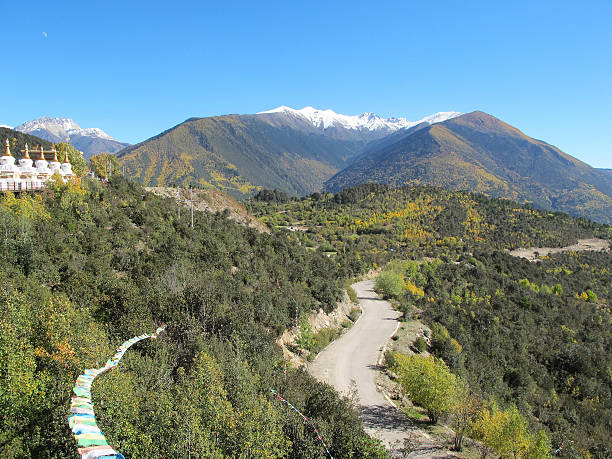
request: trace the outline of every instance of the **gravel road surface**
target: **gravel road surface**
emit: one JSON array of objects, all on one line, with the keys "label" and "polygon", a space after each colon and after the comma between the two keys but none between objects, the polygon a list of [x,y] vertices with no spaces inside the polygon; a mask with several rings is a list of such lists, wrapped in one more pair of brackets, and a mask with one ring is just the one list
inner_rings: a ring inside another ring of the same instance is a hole
[{"label": "gravel road surface", "polygon": [[352,390],[357,390],[360,416],[368,433],[372,436],[380,439],[391,452],[394,457],[400,457],[398,449],[402,446],[405,438],[412,437],[418,445],[417,449],[408,456],[412,458],[433,458],[454,457],[411,423],[409,419],[396,409],[377,389],[376,380],[379,369],[377,363],[381,351],[398,326],[399,313],[392,308],[389,302],[383,300],[373,291],[374,281],[368,280],[352,285],[359,299],[362,315],[348,332],[325,348],[308,367],[309,372],[316,378],[331,385],[340,392],[346,395]]}]

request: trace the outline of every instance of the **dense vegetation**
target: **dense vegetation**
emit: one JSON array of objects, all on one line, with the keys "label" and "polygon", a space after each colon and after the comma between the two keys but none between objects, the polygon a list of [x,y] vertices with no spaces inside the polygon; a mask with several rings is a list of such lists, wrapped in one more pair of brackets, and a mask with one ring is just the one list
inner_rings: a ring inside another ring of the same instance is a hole
[{"label": "dense vegetation", "polygon": [[363,185],[334,194],[316,194],[304,199],[287,200],[279,193],[260,193],[260,201],[251,201],[250,208],[273,227],[293,229],[286,234],[304,246],[327,253],[343,266],[383,264],[393,259],[380,276],[378,285],[385,294],[396,299],[406,318],[417,316],[426,320],[432,329],[429,351],[443,359],[450,370],[468,384],[485,409],[473,411],[472,435],[495,447],[499,454],[506,454],[513,446],[496,442],[496,433],[483,427],[492,419],[497,423],[519,426],[534,445],[546,444],[544,437],[530,437],[542,428],[550,438],[555,449],[566,443],[562,455],[573,456],[610,457],[612,450],[609,433],[612,428],[612,323],[609,305],[612,299],[612,254],[608,252],[568,252],[544,257],[537,263],[510,256],[505,249],[534,246],[567,246],[579,239],[594,236],[612,240],[612,227],[557,213],[542,211],[501,199],[489,199],[479,195],[418,186],[395,189],[379,185]]},{"label": "dense vegetation", "polygon": [[314,421],[335,457],[378,457],[385,454],[377,443],[366,437],[350,400],[340,398],[330,387],[319,384],[302,371],[289,369],[284,375],[282,357],[273,342],[279,333],[294,322],[296,307],[301,315],[320,306],[329,311],[340,297],[342,280],[353,273],[322,254],[309,252],[282,235],[266,235],[235,224],[223,214],[196,213],[195,228],[177,218],[175,202],[146,193],[141,186],[113,176],[107,187],[96,181],[62,185],[33,196],[4,194],[0,203],[0,369],[0,456],[5,457],[75,457],[76,448],[67,425],[68,406],[75,378],[85,368],[100,367],[124,339],[152,330],[163,321],[169,326],[156,342],[141,342],[126,354],[118,369],[94,382],[93,396],[100,425],[110,442],[128,457],[321,457],[322,449],[311,429],[269,394],[271,386]]},{"label": "dense vegetation", "polygon": [[608,175],[564,153],[557,148],[544,142],[528,137],[517,129],[483,112],[473,112],[430,126],[393,136],[394,142],[381,142],[368,148],[367,152],[327,182],[325,188],[335,191],[362,183],[373,182],[402,186],[411,183],[423,183],[452,189],[477,191],[493,196],[510,198],[520,202],[531,202],[540,208],[557,210],[607,223],[612,223],[612,181]]},{"label": "dense vegetation", "polygon": [[476,194],[448,191],[443,189],[425,186],[394,188],[386,185],[364,184],[336,193],[316,193],[306,198],[287,201],[286,196],[272,191],[262,192],[248,203],[249,210],[273,228],[293,227],[292,237],[307,247],[317,247],[320,251],[337,253],[342,265],[354,263],[356,258],[367,265],[383,263],[398,254],[412,258],[426,256],[444,256],[449,259],[475,247],[485,246],[499,250],[535,246],[558,247],[569,245],[578,239],[594,236],[612,238],[612,227],[558,213],[537,210],[505,199],[492,199]]}]

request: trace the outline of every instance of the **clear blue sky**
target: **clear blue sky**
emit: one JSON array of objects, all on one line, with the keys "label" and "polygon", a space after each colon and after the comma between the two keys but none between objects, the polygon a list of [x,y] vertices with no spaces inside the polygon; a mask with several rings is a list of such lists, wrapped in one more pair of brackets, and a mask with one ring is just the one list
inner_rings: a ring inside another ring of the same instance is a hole
[{"label": "clear blue sky", "polygon": [[350,115],[370,111],[385,116],[404,116],[415,120],[436,111],[481,109],[523,130],[527,134],[553,144],[596,167],[612,167],[612,1],[424,1],[336,2],[196,1],[17,2],[1,0],[0,42],[3,46],[4,63],[0,79],[2,91],[0,124],[15,125],[45,115],[72,118],[83,127],[99,127],[118,139],[135,144],[191,117],[235,113],[252,113],[284,104],[297,108],[309,105]]}]

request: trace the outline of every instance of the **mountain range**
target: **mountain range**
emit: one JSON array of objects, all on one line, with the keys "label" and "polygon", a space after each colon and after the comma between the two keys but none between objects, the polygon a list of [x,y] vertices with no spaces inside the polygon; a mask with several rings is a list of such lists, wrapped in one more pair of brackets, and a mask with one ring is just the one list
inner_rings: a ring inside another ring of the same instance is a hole
[{"label": "mountain range", "polygon": [[[210,186],[222,189],[237,197],[252,195],[258,188],[276,188],[294,195],[302,195],[321,190],[324,181],[346,167],[363,152],[367,144],[416,123],[400,118],[385,119],[370,113],[357,116],[340,115],[330,110],[321,111],[308,107],[301,110],[280,107],[273,110],[252,115],[229,115],[205,118],[192,118],[142,143],[126,148],[117,155],[128,174],[149,185],[165,185],[169,184]],[[432,115],[431,120],[444,119],[456,116],[456,111]]]},{"label": "mountain range", "polygon": [[461,115],[461,112],[439,112],[417,121],[411,121],[403,117],[383,118],[370,112],[355,116],[339,114],[331,110],[320,110],[312,107],[308,107],[298,110],[285,106],[281,106],[274,109],[257,113],[259,117],[274,125],[285,125],[300,129],[309,128],[314,132],[323,133],[328,136],[343,139],[347,138],[360,139],[367,142],[384,137],[399,130],[410,128],[422,123],[431,124],[443,121]]},{"label": "mountain range", "polygon": [[[378,182],[395,186],[417,183],[470,191],[532,203],[537,207],[560,211],[612,224],[612,170],[595,169],[545,142],[530,137],[499,119],[480,111],[464,114],[452,111],[441,112],[413,121],[401,117],[384,118],[372,113],[349,115],[308,107],[298,110],[285,106],[273,109],[253,114],[192,118],[139,144],[131,146],[117,141],[100,129],[83,129],[70,119],[44,117],[18,126],[15,130],[35,135],[51,142],[67,141],[85,153],[85,157],[104,151],[116,154],[128,175],[150,186],[195,186],[220,189],[237,198],[249,197],[263,188],[280,190],[298,196],[320,191],[336,191],[365,182]],[[1,135],[6,129],[18,153],[25,141],[33,143],[38,139],[27,139],[1,126]]]},{"label": "mountain range", "polygon": [[116,140],[99,128],[91,128],[83,129],[71,119],[67,118],[54,118],[46,116],[21,124],[13,129],[21,132],[33,135],[53,143],[66,142],[71,144],[76,148],[84,153],[84,157],[87,159],[94,155],[102,152],[111,153],[115,153],[130,145],[128,143],[120,142]]},{"label": "mountain range", "polygon": [[466,114],[451,111],[441,112],[413,121],[403,118],[384,118],[372,113],[352,116],[309,107],[298,110],[282,106],[271,110],[249,115],[229,115],[190,119],[146,141],[126,148],[117,154],[128,175],[148,185],[202,186],[219,188],[238,198],[250,196],[260,188],[278,189],[293,195],[304,195],[319,191],[333,191],[367,182],[378,182],[397,186],[413,183],[430,184],[446,188],[467,190],[531,203],[540,208],[558,210],[612,224],[612,173],[593,168],[547,143],[527,136],[516,128],[488,114],[478,111]]}]

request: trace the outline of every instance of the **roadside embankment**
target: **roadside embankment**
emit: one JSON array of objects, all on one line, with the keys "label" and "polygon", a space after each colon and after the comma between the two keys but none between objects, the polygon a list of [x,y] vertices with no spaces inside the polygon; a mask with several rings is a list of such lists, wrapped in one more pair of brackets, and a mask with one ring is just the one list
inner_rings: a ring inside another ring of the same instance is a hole
[{"label": "roadside embankment", "polygon": [[[352,302],[347,292],[344,290],[342,301],[338,302],[335,309],[327,313],[321,308],[317,311],[310,314],[306,319],[311,333],[314,335],[329,330],[335,330],[340,331],[353,323],[356,319],[356,315],[354,311],[359,309],[359,305]],[[299,367],[305,364],[310,353],[307,350],[299,349],[297,342],[300,332],[299,327],[294,327],[285,331],[275,342],[282,350],[284,360],[288,362],[295,367]]]}]

